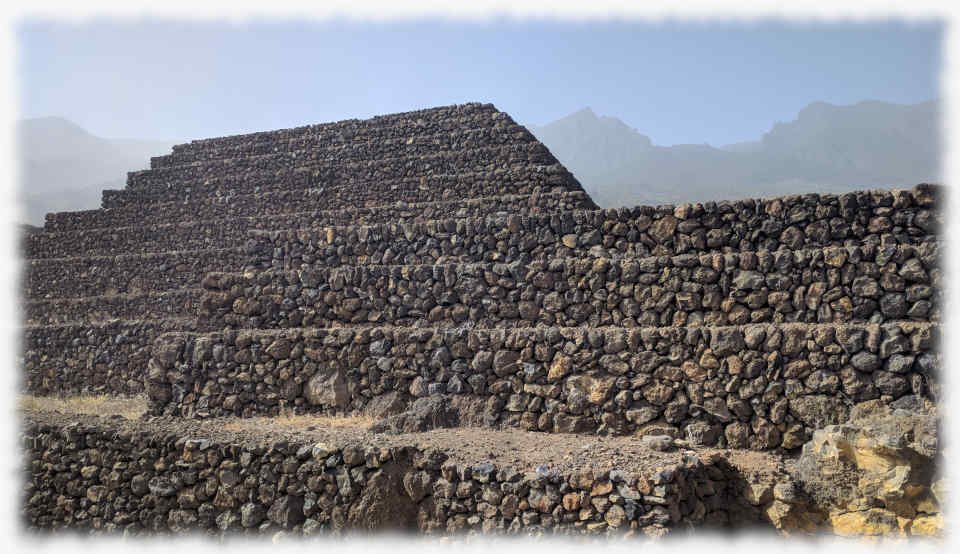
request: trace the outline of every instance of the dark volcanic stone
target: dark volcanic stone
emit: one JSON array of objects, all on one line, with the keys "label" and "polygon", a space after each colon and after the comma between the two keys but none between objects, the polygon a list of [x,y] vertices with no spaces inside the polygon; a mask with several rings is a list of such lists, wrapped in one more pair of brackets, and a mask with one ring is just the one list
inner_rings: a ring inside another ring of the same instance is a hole
[{"label": "dark volcanic stone", "polygon": [[421,432],[428,431],[432,429],[457,427],[460,423],[460,415],[458,410],[451,406],[451,401],[449,395],[434,395],[416,400],[405,412],[382,419],[371,425],[370,430],[376,433],[391,433],[395,434]]}]

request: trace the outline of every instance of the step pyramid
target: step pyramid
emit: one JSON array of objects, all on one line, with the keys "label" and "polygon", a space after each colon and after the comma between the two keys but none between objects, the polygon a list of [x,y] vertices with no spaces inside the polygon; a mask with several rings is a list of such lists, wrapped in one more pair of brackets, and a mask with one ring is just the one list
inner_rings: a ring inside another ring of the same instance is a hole
[{"label": "step pyramid", "polygon": [[[426,532],[664,533],[671,525],[731,525],[741,518],[773,522],[779,529],[818,528],[825,516],[799,496],[780,462],[829,425],[844,424],[865,406],[903,407],[918,399],[940,401],[942,290],[939,187],[854,192],[599,210],[575,178],[529,132],[490,104],[469,104],[193,142],[151,160],[151,169],[129,173],[126,189],[104,191],[101,209],[48,214],[44,230],[24,238],[22,391],[34,395],[145,395],[149,417],[130,422],[91,417],[68,423],[53,413],[31,413],[22,434],[33,489],[24,509],[32,526],[133,532],[200,529],[254,533],[282,529],[304,534],[352,525],[378,529],[392,521]],[[485,433],[516,436],[533,451],[570,436],[588,446],[560,474],[543,465],[524,475],[504,463],[481,462],[449,435],[450,448],[411,443],[404,433],[459,425],[485,437],[504,458],[510,449]],[[329,445],[304,432],[264,447],[234,433],[239,420],[276,425],[250,417],[300,414],[374,417],[361,446],[350,432]],[[939,509],[918,491],[916,498],[871,509],[912,534],[935,533]],[[763,459],[766,470],[745,470],[734,460],[743,453]],[[592,456],[628,468],[594,471]],[[653,448],[665,439],[695,450]],[[370,493],[396,509],[378,512]]]},{"label": "step pyramid", "polygon": [[25,299],[24,372],[28,392],[72,394],[81,392],[135,394],[143,390],[145,363],[153,340],[161,331],[209,329],[207,322],[197,318],[203,277],[210,272],[238,272],[258,267],[249,254],[250,231],[381,224],[396,221],[417,222],[452,217],[468,220],[503,213],[556,213],[596,207],[570,173],[529,132],[490,104],[470,104],[402,113],[363,121],[351,120],[233,138],[205,140],[176,146],[172,154],[151,159],[152,169],[130,173],[126,189],[104,191],[101,209],[48,214],[43,231],[24,240],[25,272],[22,285]]},{"label": "step pyramid", "polygon": [[153,158],[150,169],[130,173],[125,190],[105,192],[102,209],[48,215],[44,230],[26,238],[24,375],[28,392],[149,394],[152,413],[201,418],[296,413],[372,413],[388,417],[424,397],[462,395],[482,408],[486,425],[543,431],[625,434],[667,432],[708,445],[794,449],[826,422],[840,422],[854,403],[876,398],[888,404],[907,394],[936,395],[941,297],[937,189],[926,185],[911,189],[599,210],[572,175],[525,129],[490,104],[469,104],[177,145],[172,154]]}]

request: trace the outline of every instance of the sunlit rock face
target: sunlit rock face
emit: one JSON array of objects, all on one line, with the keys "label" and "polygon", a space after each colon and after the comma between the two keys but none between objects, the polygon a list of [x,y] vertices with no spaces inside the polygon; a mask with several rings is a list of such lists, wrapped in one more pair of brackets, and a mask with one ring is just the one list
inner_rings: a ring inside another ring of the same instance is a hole
[{"label": "sunlit rock face", "polygon": [[899,536],[914,535],[936,536],[941,534],[943,521],[941,510],[945,484],[939,472],[942,462],[939,446],[937,408],[921,398],[910,396],[887,406],[877,400],[864,403],[855,408],[848,423],[828,426],[815,432],[811,441],[805,444],[797,465],[800,482],[804,490],[826,516],[827,523],[834,532],[841,535]]}]

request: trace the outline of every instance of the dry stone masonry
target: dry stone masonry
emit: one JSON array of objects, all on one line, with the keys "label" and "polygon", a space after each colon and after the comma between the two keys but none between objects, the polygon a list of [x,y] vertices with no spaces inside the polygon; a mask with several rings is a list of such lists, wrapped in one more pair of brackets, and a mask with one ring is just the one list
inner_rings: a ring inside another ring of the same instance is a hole
[{"label": "dry stone masonry", "polygon": [[[104,324],[137,329],[136,337],[149,337],[166,330],[215,330],[198,313],[201,282],[208,273],[253,270],[267,265],[251,256],[251,230],[279,230],[328,226],[377,225],[392,221],[427,222],[454,216],[467,219],[514,213],[545,214],[597,208],[570,173],[525,129],[489,104],[467,104],[387,116],[178,145],[172,155],[153,159],[153,169],[131,173],[125,190],[104,192],[103,209],[48,215],[45,230],[24,239],[25,274],[21,283],[25,298],[24,369],[26,390],[40,393],[127,392],[143,389],[144,364],[123,369],[141,374],[139,388],[113,379],[107,367],[139,345],[138,355],[149,357],[149,345],[136,341],[117,344],[100,332]],[[65,377],[75,367],[87,368],[83,379]]]},{"label": "dry stone masonry", "polygon": [[152,533],[200,532],[210,535],[316,534],[321,532],[418,531],[430,534],[475,531],[508,535],[583,534],[661,536],[674,526],[718,528],[732,521],[759,522],[761,512],[738,495],[735,485],[745,480],[724,458],[673,453],[656,456],[656,466],[643,471],[553,471],[543,467],[531,472],[489,462],[465,463],[450,459],[442,450],[431,447],[281,442],[266,445],[221,432],[217,439],[196,438],[196,427],[171,434],[117,422],[61,424],[40,418],[29,422],[21,438],[30,475],[24,505],[31,524],[44,528],[82,530],[97,534],[121,531],[130,536]]},{"label": "dry stone masonry", "polygon": [[[543,433],[630,436],[655,450],[724,448],[828,458],[844,475],[863,470],[889,490],[892,476],[834,453],[867,406],[900,422],[905,407],[934,405],[942,399],[939,344],[942,299],[940,191],[931,184],[900,190],[599,210],[572,175],[527,130],[489,104],[468,104],[194,142],[152,159],[152,169],[130,173],[124,190],[104,191],[102,209],[48,215],[44,230],[24,238],[23,390],[35,395],[146,394],[151,418],[179,422],[194,435],[215,418],[308,414],[374,417],[373,432],[391,434],[462,425]],[[831,482],[808,487],[810,462],[775,487],[749,482],[724,459],[688,452],[649,474],[523,474],[503,465],[444,465],[444,455],[409,446],[369,451],[307,444],[260,447],[124,429],[120,422],[69,427],[33,415],[22,435],[30,463],[25,513],[33,527],[124,531],[294,532],[396,526],[428,532],[661,532],[673,526],[728,525],[736,519],[729,503],[740,502],[745,519],[769,521],[782,530],[867,527],[879,517],[903,534],[937,534],[939,503],[928,499],[933,476],[918,477],[909,496],[874,491],[871,501],[824,499]],[[918,447],[930,466],[938,450],[928,445],[897,450],[905,467]],[[404,514],[391,524],[382,510]]]},{"label": "dry stone masonry", "polygon": [[283,405],[299,411],[363,411],[369,403],[388,395],[400,398],[402,406],[431,395],[466,395],[483,403],[485,423],[550,432],[632,434],[652,429],[683,437],[697,445],[763,449],[800,447],[813,431],[829,423],[842,423],[852,403],[878,398],[890,402],[903,396],[936,390],[936,337],[930,323],[900,323],[883,325],[750,325],[734,327],[589,328],[553,327],[510,329],[431,329],[395,327],[229,331],[196,335],[163,335],[156,342],[147,377],[148,391],[158,412],[197,417],[232,415],[277,414]]}]

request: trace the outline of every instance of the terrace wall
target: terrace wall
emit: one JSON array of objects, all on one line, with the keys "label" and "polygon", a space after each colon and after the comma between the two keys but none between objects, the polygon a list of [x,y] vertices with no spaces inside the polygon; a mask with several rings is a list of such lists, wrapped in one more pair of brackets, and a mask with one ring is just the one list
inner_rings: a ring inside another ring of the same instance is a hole
[{"label": "terrace wall", "polygon": [[28,528],[35,530],[67,528],[95,533],[154,534],[183,533],[264,535],[283,531],[297,535],[350,531],[417,531],[429,534],[465,533],[469,531],[509,534],[646,534],[657,537],[678,526],[728,526],[730,521],[758,515],[740,496],[738,473],[723,459],[692,457],[670,461],[648,475],[621,471],[524,473],[503,465],[454,463],[443,451],[411,446],[383,448],[286,442],[269,445],[209,440],[190,432],[133,430],[119,425],[64,424],[29,420],[20,435],[27,485],[23,517]]},{"label": "terrace wall", "polygon": [[388,395],[404,404],[421,397],[443,394],[472,396],[485,403],[486,424],[552,432],[637,433],[652,424],[699,444],[758,449],[799,447],[816,428],[843,422],[852,403],[878,398],[887,404],[907,394],[937,394],[939,359],[937,347],[938,326],[924,323],[899,323],[882,325],[788,324],[727,327],[451,329],[371,328],[248,330],[201,334],[170,333],[156,339],[146,381],[152,412],[189,417],[277,414],[283,406],[302,412],[344,413],[362,411],[368,402]]},{"label": "terrace wall", "polygon": [[929,188],[921,188],[909,191],[883,191],[851,193],[838,196],[813,194],[772,199],[670,206],[642,206],[633,208],[534,215],[515,215],[480,219],[449,219],[418,223],[397,223],[381,225],[251,232],[251,259],[278,269],[302,269],[367,264],[377,265],[531,261],[559,257],[641,258],[687,254],[814,249],[835,246],[856,246],[866,243],[895,244],[917,244],[935,239],[940,213],[936,208],[936,197]]},{"label": "terrace wall", "polygon": [[438,219],[455,215],[459,217],[478,217],[502,212],[527,211],[534,213],[596,208],[585,192],[559,192],[534,195],[504,195],[464,200],[431,201],[414,203],[408,202],[372,207],[360,207],[353,205],[339,209],[329,209],[330,203],[327,195],[314,191],[288,191],[284,192],[197,199],[187,203],[181,201],[156,204],[147,212],[139,205],[121,208],[51,213],[47,214],[44,229],[48,232],[65,232],[110,227],[128,227],[136,225],[151,225],[193,221],[207,221],[229,218],[268,217],[307,212],[315,214],[313,225],[338,225],[379,223],[393,220]]},{"label": "terrace wall", "polygon": [[789,250],[612,260],[604,258],[558,258],[527,263],[396,266],[365,266],[252,273],[210,274],[204,280],[200,315],[215,328],[336,327],[346,325],[377,325],[452,327],[468,324],[479,327],[584,326],[719,326],[769,322],[839,323],[844,322],[877,323],[900,320],[939,321],[941,282],[937,242],[917,246],[871,245],[805,250]]}]

